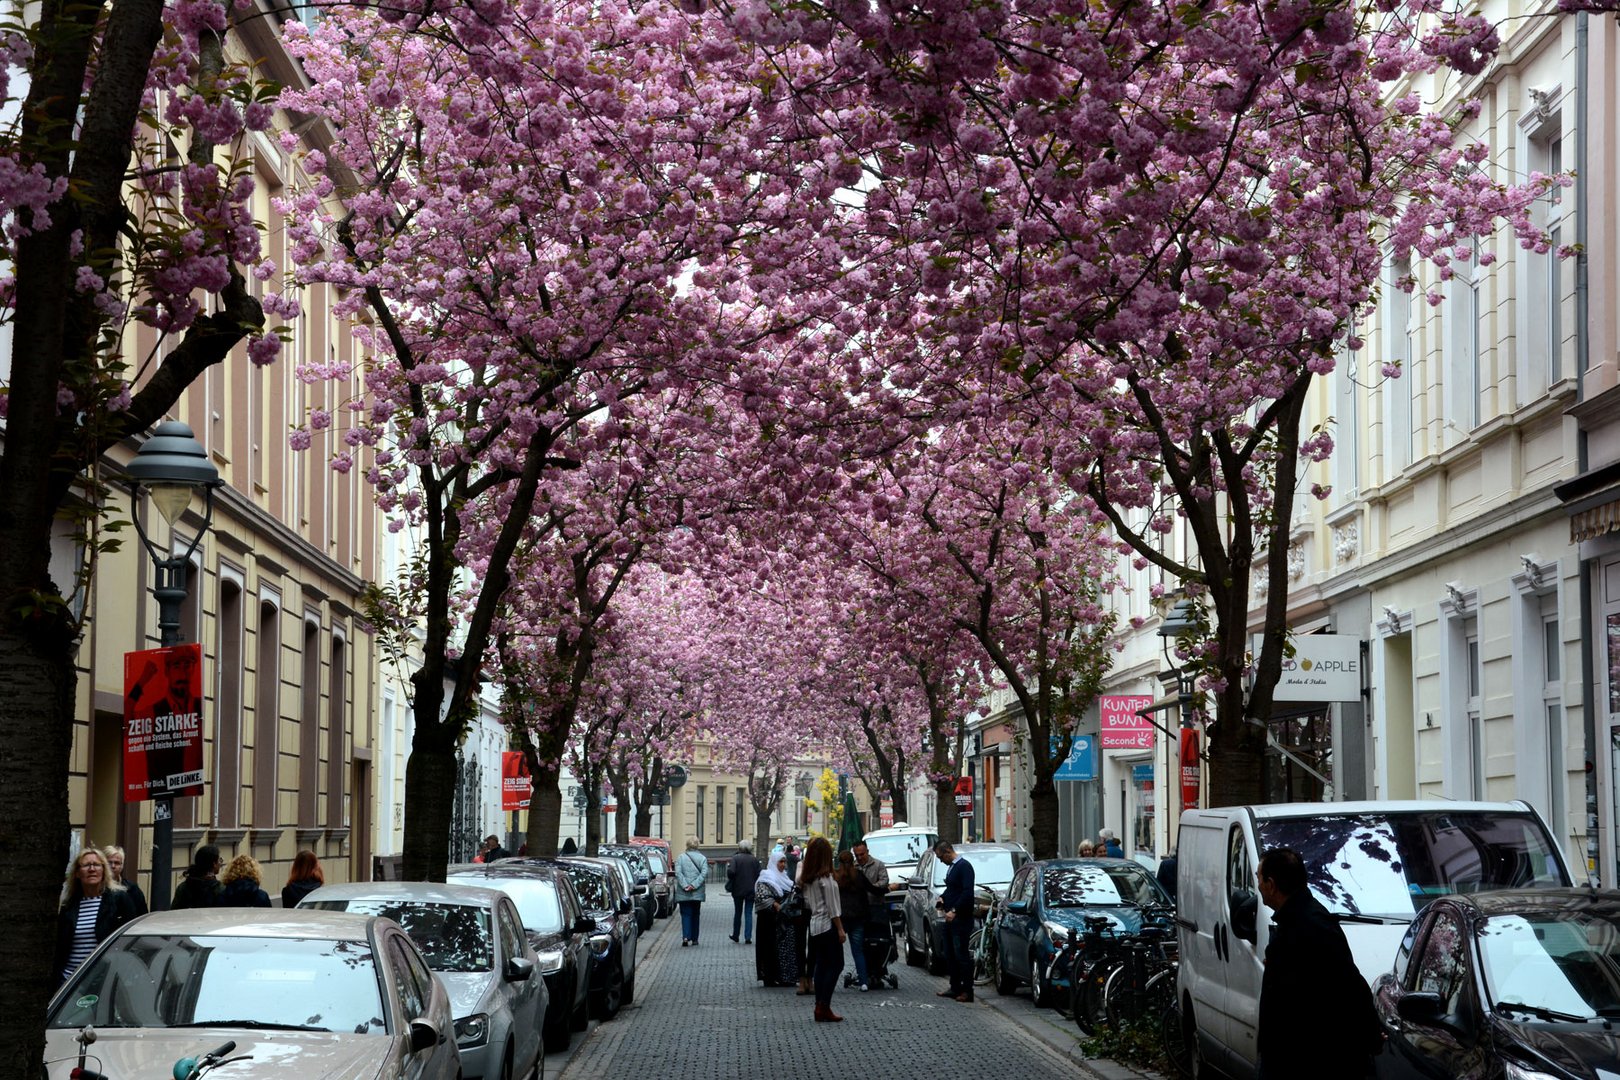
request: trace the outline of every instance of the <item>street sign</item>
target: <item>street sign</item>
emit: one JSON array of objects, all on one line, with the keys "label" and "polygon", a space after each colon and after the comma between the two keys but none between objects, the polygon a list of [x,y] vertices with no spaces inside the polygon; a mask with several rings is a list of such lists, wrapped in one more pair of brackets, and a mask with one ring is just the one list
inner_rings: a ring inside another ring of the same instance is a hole
[{"label": "street sign", "polygon": [[589,800],[587,796],[582,791],[575,794],[573,801],[576,810],[582,811],[587,808]]},{"label": "street sign", "polygon": [[1098,776],[1098,767],[1099,751],[1096,738],[1090,735],[1075,735],[1072,740],[1070,756],[1058,767],[1052,778],[1056,781],[1095,781]]},{"label": "street sign", "polygon": [[1153,699],[1146,695],[1104,695],[1099,698],[1100,728],[1100,746],[1104,749],[1154,749],[1155,731],[1151,720],[1138,714],[1138,710],[1145,709],[1152,704]]},{"label": "street sign", "polygon": [[123,746],[124,786],[123,801],[130,802],[202,794],[204,761],[201,679],[202,656],[200,643],[187,643],[164,648],[125,653],[125,722]]},{"label": "street sign", "polygon": [[688,772],[684,767],[676,765],[668,768],[665,772],[665,782],[669,788],[678,788],[684,786],[688,780]]}]

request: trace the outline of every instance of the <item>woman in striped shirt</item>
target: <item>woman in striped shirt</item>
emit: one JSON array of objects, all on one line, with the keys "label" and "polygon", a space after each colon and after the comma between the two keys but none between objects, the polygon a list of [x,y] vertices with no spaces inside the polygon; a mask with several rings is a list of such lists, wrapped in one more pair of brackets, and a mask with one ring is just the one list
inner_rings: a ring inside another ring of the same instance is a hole
[{"label": "woman in striped shirt", "polygon": [[111,874],[109,865],[102,851],[93,846],[86,846],[74,861],[66,883],[65,896],[59,915],[54,969],[60,981],[65,981],[89,956],[97,945],[133,916],[124,885]]}]

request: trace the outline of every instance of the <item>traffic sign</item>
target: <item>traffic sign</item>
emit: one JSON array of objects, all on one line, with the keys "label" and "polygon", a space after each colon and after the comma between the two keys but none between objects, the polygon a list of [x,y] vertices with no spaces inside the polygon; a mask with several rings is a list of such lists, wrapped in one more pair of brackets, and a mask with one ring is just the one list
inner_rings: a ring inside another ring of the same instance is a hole
[{"label": "traffic sign", "polygon": [[688,772],[684,766],[675,765],[668,768],[665,773],[665,782],[669,788],[678,788],[684,786],[688,780]]}]

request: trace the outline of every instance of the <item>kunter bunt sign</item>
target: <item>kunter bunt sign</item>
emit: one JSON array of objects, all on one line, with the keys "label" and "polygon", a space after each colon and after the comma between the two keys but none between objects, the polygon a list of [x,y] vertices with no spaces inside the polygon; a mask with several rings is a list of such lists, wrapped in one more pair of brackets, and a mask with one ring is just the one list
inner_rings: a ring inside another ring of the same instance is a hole
[{"label": "kunter bunt sign", "polygon": [[1347,635],[1309,634],[1293,638],[1294,655],[1283,659],[1282,672],[1273,697],[1278,701],[1303,702],[1340,702],[1360,700],[1362,688],[1361,638]]}]

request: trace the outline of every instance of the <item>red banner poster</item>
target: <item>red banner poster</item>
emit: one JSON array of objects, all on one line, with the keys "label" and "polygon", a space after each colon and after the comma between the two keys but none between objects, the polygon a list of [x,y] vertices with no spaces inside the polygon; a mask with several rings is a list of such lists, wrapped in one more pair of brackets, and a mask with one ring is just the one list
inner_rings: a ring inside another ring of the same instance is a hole
[{"label": "red banner poster", "polygon": [[1103,695],[1098,699],[1100,718],[1099,744],[1102,749],[1153,749],[1155,730],[1151,721],[1146,717],[1138,715],[1138,711],[1152,705],[1154,699],[1146,695]]},{"label": "red banner poster", "polygon": [[954,801],[956,805],[958,816],[962,818],[971,818],[973,814],[973,778],[969,776],[962,776],[955,781],[954,794]]},{"label": "red banner poster", "polygon": [[1200,758],[1200,742],[1198,730],[1193,727],[1185,727],[1180,730],[1179,760],[1180,765],[1182,809],[1199,809],[1201,771]]},{"label": "red banner poster", "polygon": [[201,678],[202,656],[200,644],[192,643],[163,648],[125,653],[124,802],[137,802],[165,796],[189,796],[203,794],[203,748]]},{"label": "red banner poster", "polygon": [[529,809],[532,790],[532,780],[524,753],[520,751],[504,751],[502,759],[502,811],[508,811]]}]

